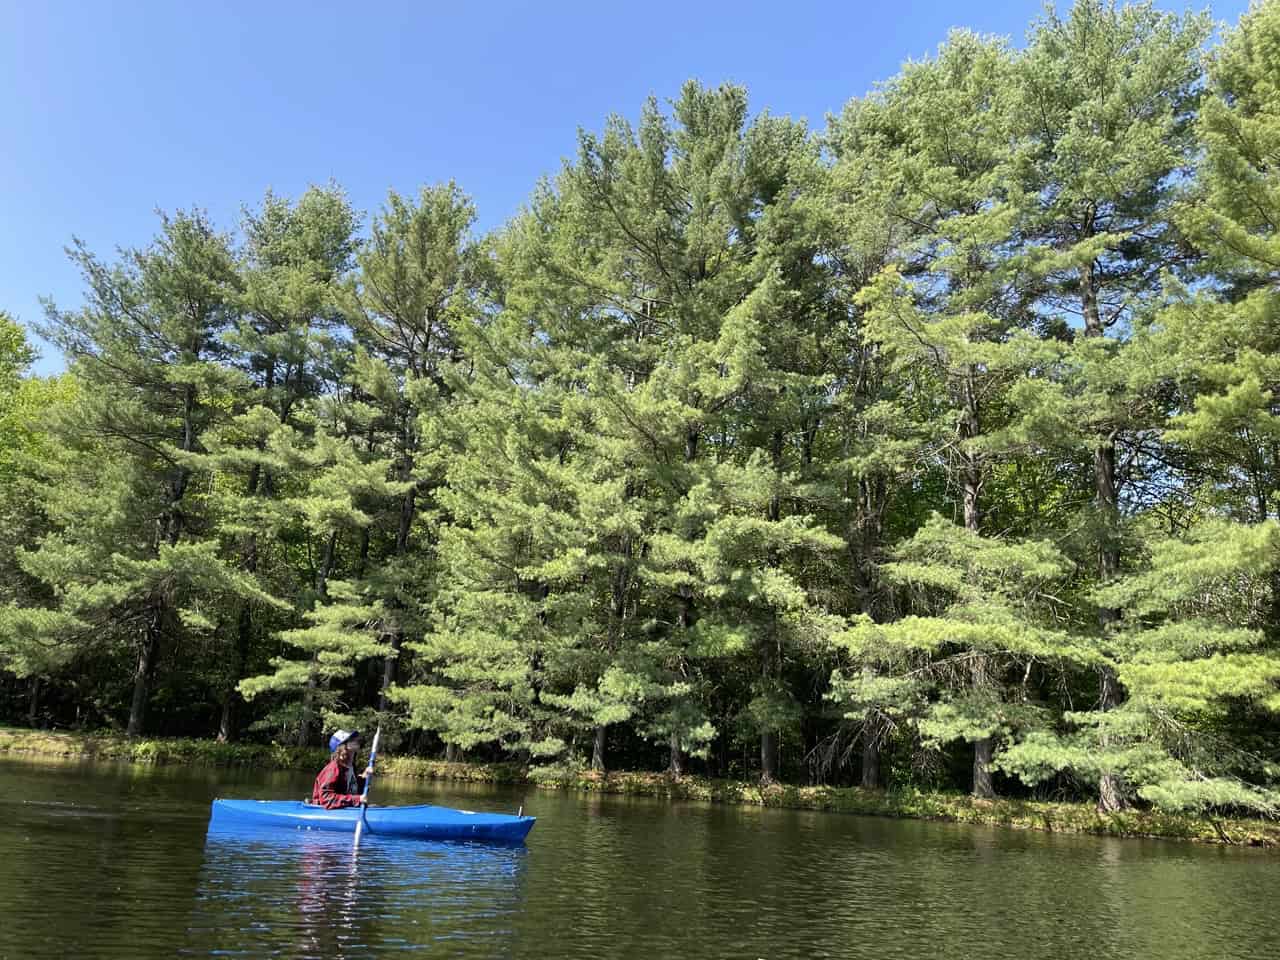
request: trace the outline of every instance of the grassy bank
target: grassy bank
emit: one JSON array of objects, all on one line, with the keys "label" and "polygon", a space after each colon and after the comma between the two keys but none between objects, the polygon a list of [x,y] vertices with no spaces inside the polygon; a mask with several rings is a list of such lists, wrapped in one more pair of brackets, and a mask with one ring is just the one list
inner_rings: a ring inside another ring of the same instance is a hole
[{"label": "grassy bank", "polygon": [[[903,818],[922,819],[1107,836],[1164,838],[1280,848],[1280,821],[1210,818],[1146,811],[1100,814],[1089,804],[1000,799],[981,802],[965,795],[911,790],[879,791],[856,788],[773,786],[689,776],[678,778],[653,773],[561,774],[526,769],[514,764],[455,763],[411,757],[386,757],[379,761],[380,774],[426,780],[531,784],[541,788],[573,790]],[[249,765],[265,769],[319,770],[329,755],[322,749],[184,739],[130,739],[114,734],[75,734],[0,727],[0,754],[31,755],[144,763],[219,766]]]}]

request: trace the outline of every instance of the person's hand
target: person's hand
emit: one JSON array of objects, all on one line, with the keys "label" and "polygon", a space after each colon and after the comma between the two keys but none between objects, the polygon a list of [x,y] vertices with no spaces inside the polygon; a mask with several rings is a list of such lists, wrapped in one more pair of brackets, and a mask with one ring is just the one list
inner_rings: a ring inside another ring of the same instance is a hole
[{"label": "person's hand", "polygon": [[371,776],[373,772],[373,767],[374,766],[370,765],[366,767],[361,776],[367,779],[367,778]]}]

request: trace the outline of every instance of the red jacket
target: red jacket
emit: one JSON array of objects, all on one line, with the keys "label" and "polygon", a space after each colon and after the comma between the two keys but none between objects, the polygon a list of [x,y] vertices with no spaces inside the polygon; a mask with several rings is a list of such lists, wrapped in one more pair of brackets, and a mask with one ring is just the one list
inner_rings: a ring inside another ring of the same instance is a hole
[{"label": "red jacket", "polygon": [[360,805],[363,786],[363,778],[356,775],[352,766],[340,767],[336,759],[330,761],[321,771],[315,781],[311,802],[324,806],[327,810]]}]

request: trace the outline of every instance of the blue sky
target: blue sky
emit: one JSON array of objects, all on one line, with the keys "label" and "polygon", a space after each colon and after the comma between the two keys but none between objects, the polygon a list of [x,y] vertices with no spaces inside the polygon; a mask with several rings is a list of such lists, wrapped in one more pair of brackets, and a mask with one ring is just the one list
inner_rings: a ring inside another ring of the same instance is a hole
[{"label": "blue sky", "polygon": [[[499,225],[517,211],[537,180],[573,151],[578,126],[596,129],[611,111],[634,117],[645,96],[673,97],[685,79],[746,84],[754,109],[808,118],[812,124],[895,73],[903,60],[931,53],[953,25],[1022,38],[1041,0],[738,3],[716,0],[634,3],[295,3],[0,0],[0,305],[26,322],[39,318],[41,295],[73,308],[82,300],[79,277],[62,249],[76,235],[98,253],[145,244],[156,229],[155,211],[202,206],[223,228],[233,228],[242,205],[255,203],[268,187],[286,196],[334,178],[362,211],[376,211],[388,188],[414,193],[420,185],[454,178],[476,200],[482,230]],[[1248,0],[1217,0],[1214,16],[1234,23]],[[38,369],[53,372],[62,364],[48,347]]]}]

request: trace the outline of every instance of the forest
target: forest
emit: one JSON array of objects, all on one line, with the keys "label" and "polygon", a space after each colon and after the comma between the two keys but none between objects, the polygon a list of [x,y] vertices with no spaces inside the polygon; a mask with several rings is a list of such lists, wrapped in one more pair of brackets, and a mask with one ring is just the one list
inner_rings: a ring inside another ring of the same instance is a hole
[{"label": "forest", "polygon": [[582,769],[645,769],[767,781],[922,787],[1180,810],[1280,813],[1280,0],[1259,1],[1233,26],[1137,4],[1083,0],[1043,15],[1019,42],[955,30],[937,50],[816,125],[750,107],[744,88],[694,83],[584,132],[509,223],[479,235],[474,205],[458,182],[427,186],[363,215],[332,182],[290,198],[269,192],[228,225],[195,208],[160,215],[150,244],[106,255],[73,241],[85,301],[21,319],[66,357],[65,373],[35,376],[33,340],[17,316],[0,316],[0,721],[30,726],[319,745],[334,726],[382,727],[384,743],[404,753]]}]

